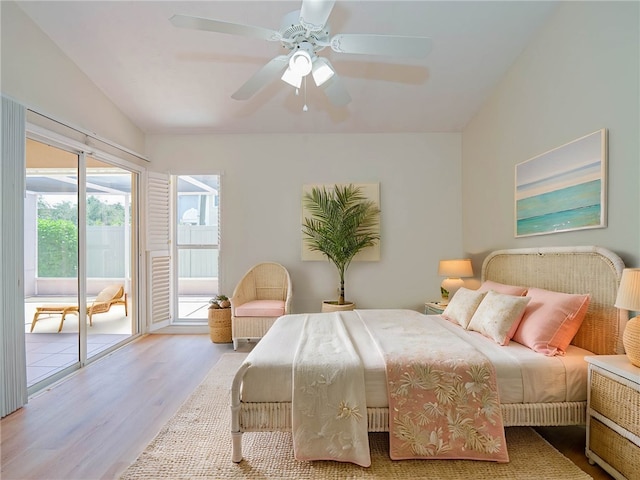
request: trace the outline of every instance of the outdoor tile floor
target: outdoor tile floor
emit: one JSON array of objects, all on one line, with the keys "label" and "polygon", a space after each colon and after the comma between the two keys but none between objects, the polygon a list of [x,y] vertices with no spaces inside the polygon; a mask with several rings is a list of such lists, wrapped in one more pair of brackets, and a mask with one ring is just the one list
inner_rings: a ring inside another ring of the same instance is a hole
[{"label": "outdoor tile floor", "polygon": [[[79,353],[78,333],[27,333],[25,341],[27,364],[27,385],[30,386],[58,371],[72,365],[78,361]],[[124,334],[97,334],[88,336],[87,343],[88,357],[92,357],[113,345],[125,339],[130,335]]]},{"label": "outdoor tile floor", "polygon": [[[31,324],[36,306],[47,304],[72,304],[74,299],[57,297],[30,297],[25,300],[25,342],[27,365],[27,383],[29,387],[46,378],[76,363],[79,357],[78,315],[68,315],[63,325],[62,331],[57,333],[60,321],[60,315],[41,316],[32,333],[30,332]],[[123,306],[115,306],[108,312],[96,315],[93,320],[93,326],[88,327],[87,342],[87,356],[90,358],[131,336],[131,319],[124,316]],[[183,322],[207,322],[208,297],[179,297],[179,314]]]}]

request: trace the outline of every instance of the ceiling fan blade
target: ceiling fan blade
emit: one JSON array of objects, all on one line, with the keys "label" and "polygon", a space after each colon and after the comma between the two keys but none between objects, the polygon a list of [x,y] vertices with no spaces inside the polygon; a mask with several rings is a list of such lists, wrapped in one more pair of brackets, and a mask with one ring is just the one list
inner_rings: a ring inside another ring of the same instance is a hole
[{"label": "ceiling fan blade", "polygon": [[282,55],[272,59],[248,79],[231,97],[237,100],[244,100],[248,99],[256,93],[262,88],[274,80],[280,77],[283,71],[287,68],[290,55]]},{"label": "ceiling fan blade", "polygon": [[404,36],[388,35],[364,34],[337,34],[331,38],[331,47],[334,51],[342,53],[381,55],[407,57],[424,57],[428,55],[432,48],[432,40],[427,37]]},{"label": "ceiling fan blade", "polygon": [[309,30],[314,31],[322,30],[326,24],[329,16],[335,3],[335,0],[303,0],[300,13],[300,23]]},{"label": "ceiling fan blade", "polygon": [[351,98],[342,81],[338,75],[334,73],[320,88],[324,91],[326,95],[332,104],[339,107],[345,106],[351,102]]},{"label": "ceiling fan blade", "polygon": [[170,22],[176,27],[237,35],[256,38],[271,41],[277,41],[281,39],[280,32],[262,27],[245,25],[198,17],[177,14],[170,18]]}]

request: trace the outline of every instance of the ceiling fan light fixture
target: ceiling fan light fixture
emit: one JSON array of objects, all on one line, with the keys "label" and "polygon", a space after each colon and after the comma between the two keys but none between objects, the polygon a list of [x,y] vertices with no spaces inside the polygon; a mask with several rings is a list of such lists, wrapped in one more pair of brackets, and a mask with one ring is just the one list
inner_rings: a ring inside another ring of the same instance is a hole
[{"label": "ceiling fan light fixture", "polygon": [[302,81],[303,76],[302,76],[297,73],[289,66],[284,72],[281,78],[283,81],[296,88],[300,88]]},{"label": "ceiling fan light fixture", "polygon": [[306,50],[300,49],[294,53],[291,57],[289,61],[289,69],[293,70],[297,74],[301,77],[308,75],[312,69],[312,60],[310,54]]},{"label": "ceiling fan light fixture", "polygon": [[326,59],[322,58],[317,58],[317,60],[313,63],[312,74],[315,83],[318,87],[322,85],[334,76],[335,72],[330,65]]}]

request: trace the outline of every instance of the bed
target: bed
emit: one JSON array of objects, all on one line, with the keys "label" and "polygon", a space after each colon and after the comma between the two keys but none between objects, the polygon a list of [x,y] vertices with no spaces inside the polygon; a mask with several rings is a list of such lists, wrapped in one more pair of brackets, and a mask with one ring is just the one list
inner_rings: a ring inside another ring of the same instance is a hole
[{"label": "bed", "polygon": [[[354,349],[364,367],[364,379],[366,428],[368,432],[388,432],[390,419],[385,360],[379,352],[379,340],[372,339],[370,321],[426,326],[427,331],[451,330],[455,336],[469,337],[469,341],[485,352],[496,370],[499,395],[499,413],[503,426],[544,426],[583,425],[586,419],[587,366],[583,359],[585,355],[624,354],[621,338],[629,313],[613,307],[624,264],[618,255],[602,247],[586,246],[501,250],[493,252],[484,259],[481,280],[571,294],[591,294],[583,322],[564,355],[552,356],[543,355],[512,340],[507,346],[500,346],[477,332],[470,332],[437,315],[427,315],[407,310],[360,310],[340,314],[344,325],[346,338],[355,339]],[[308,318],[330,314],[300,314],[281,317],[247,357],[236,374],[231,388],[232,432],[232,462],[242,461],[242,434],[246,432],[292,431],[292,399],[293,367],[298,343],[308,336],[305,330]]]}]

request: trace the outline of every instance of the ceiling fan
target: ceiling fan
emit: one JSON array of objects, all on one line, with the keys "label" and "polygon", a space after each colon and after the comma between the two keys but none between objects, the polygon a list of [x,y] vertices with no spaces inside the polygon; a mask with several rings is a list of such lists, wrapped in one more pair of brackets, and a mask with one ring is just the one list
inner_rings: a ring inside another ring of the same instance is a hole
[{"label": "ceiling fan", "polygon": [[424,57],[431,51],[432,43],[429,37],[390,35],[364,34],[342,34],[330,35],[330,28],[327,22],[336,0],[302,0],[301,9],[290,13],[284,16],[279,30],[184,15],[175,15],[169,20],[176,27],[245,36],[281,43],[288,50],[287,54],[277,56],[268,62],[244,83],[231,97],[237,100],[246,100],[278,77],[298,89],[307,75],[311,74],[316,85],[323,89],[329,100],[336,106],[346,106],[351,100],[350,96],[329,60],[317,54],[326,47],[330,47],[333,51],[341,53],[396,56],[407,57]]}]

